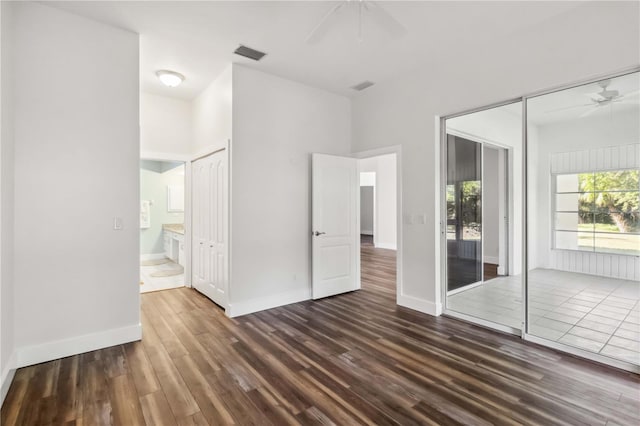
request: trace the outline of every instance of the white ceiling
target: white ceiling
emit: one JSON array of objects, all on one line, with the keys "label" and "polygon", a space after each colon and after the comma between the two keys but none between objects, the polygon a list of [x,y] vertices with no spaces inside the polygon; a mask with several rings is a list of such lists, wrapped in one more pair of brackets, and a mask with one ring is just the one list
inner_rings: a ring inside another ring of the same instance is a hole
[{"label": "white ceiling", "polygon": [[[257,69],[347,96],[355,94],[349,87],[366,80],[381,82],[409,69],[436,63],[454,55],[461,55],[528,28],[581,5],[576,2],[417,2],[377,1],[408,30],[401,38],[393,38],[370,19],[364,21],[364,42],[357,41],[357,9],[352,6],[343,9],[324,39],[314,45],[305,44],[306,37],[322,18],[337,2],[282,1],[232,2],[126,2],[113,2],[46,2],[56,7],[139,33],[141,37],[141,82],[143,91],[190,100],[194,98],[232,62],[246,64]],[[183,85],[173,89],[162,86],[153,73],[159,69],[170,69],[184,74],[187,78]],[[257,63],[231,53],[241,43],[269,54]]]}]

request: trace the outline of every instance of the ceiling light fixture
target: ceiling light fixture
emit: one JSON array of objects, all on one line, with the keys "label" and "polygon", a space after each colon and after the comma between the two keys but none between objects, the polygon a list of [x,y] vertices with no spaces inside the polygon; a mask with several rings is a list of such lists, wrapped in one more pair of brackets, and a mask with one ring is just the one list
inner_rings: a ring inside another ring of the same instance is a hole
[{"label": "ceiling light fixture", "polygon": [[156,71],[156,75],[163,84],[169,87],[176,87],[182,83],[186,79],[183,75],[173,71],[165,70]]}]

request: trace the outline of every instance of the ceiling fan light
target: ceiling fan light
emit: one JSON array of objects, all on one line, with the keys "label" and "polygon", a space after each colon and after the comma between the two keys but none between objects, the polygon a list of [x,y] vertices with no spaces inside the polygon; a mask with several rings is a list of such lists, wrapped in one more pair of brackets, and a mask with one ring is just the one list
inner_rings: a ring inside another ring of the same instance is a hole
[{"label": "ceiling fan light", "polygon": [[155,72],[157,76],[162,83],[168,87],[176,87],[180,85],[185,79],[183,75],[173,71],[165,70],[160,70]]}]

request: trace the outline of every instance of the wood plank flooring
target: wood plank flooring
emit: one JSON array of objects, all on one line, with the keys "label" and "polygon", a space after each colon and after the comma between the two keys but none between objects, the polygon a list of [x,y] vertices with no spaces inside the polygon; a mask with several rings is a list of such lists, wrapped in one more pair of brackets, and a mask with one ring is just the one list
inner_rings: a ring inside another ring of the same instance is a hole
[{"label": "wood plank flooring", "polygon": [[436,318],[395,306],[395,252],[364,246],[362,250],[363,290],[314,302],[304,302],[230,320],[222,311],[197,292],[184,288],[142,295],[143,340],[19,369],[1,411],[2,425],[46,425],[50,424],[87,425],[204,425],[369,424],[386,425],[443,424],[640,425],[640,380],[639,376],[568,356],[518,339],[447,318]]}]

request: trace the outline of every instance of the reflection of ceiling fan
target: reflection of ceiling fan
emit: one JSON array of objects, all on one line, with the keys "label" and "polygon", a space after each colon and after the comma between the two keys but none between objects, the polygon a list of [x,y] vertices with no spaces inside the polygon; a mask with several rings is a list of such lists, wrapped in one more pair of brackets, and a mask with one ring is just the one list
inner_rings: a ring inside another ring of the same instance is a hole
[{"label": "reflection of ceiling fan", "polygon": [[314,44],[320,41],[326,34],[339,14],[344,10],[349,8],[356,9],[357,14],[358,34],[358,41],[363,42],[363,20],[370,18],[380,27],[384,29],[390,34],[395,37],[400,37],[406,33],[406,29],[380,5],[373,1],[365,0],[341,0],[337,5],[333,6],[310,33],[307,37],[306,42],[310,44]]},{"label": "reflection of ceiling fan", "polygon": [[614,103],[635,104],[639,102],[628,99],[639,94],[640,90],[638,90],[624,94],[620,94],[618,90],[609,89],[609,85],[611,84],[611,80],[607,79],[597,83],[601,89],[599,92],[588,94],[590,101],[589,103],[571,106],[547,111],[549,113],[578,108],[582,108],[588,106],[592,107],[580,115],[580,117],[585,117],[595,112],[600,108]]}]

